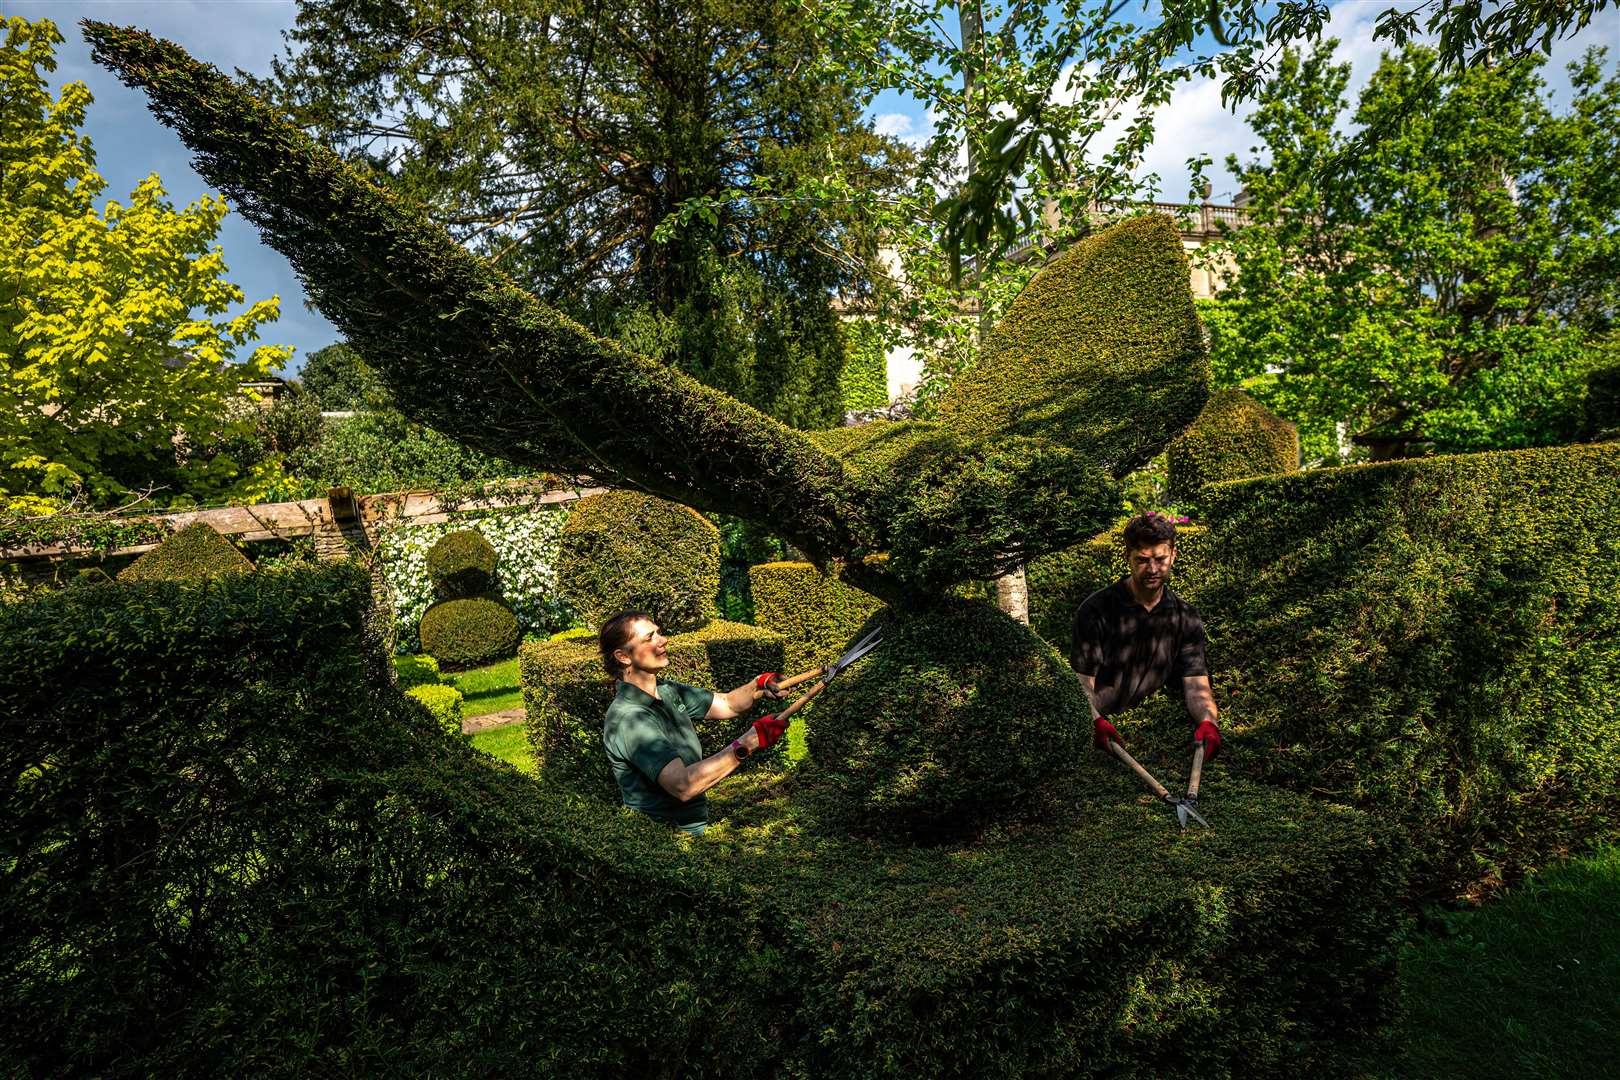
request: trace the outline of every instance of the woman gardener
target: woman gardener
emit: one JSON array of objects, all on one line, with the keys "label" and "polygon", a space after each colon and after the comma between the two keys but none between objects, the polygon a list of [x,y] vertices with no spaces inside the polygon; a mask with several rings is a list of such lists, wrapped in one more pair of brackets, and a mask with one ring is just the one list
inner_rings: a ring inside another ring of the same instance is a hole
[{"label": "woman gardener", "polygon": [[737,769],[751,753],[768,748],[780,740],[789,722],[769,714],[756,721],[725,749],[704,759],[694,724],[697,719],[728,719],[745,715],[763,696],[780,697],[774,688],[775,673],[767,673],[723,695],[657,677],[669,664],[666,639],[648,612],[627,610],[608,619],[599,630],[598,643],[605,671],[619,682],[604,721],[603,738],[608,760],[626,806],[694,835],[702,835],[709,820],[705,792]]}]

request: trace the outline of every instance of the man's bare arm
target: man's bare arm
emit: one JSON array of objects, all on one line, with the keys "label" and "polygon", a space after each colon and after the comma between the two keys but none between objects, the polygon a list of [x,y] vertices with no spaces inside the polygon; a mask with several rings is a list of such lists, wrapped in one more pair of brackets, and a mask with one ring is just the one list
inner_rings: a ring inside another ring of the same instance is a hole
[{"label": "man's bare arm", "polygon": [[1188,712],[1195,724],[1205,721],[1218,724],[1218,713],[1213,694],[1210,678],[1206,676],[1190,676],[1185,678],[1183,684],[1185,704]]},{"label": "man's bare arm", "polygon": [[1087,699],[1094,720],[1102,715],[1095,702],[1095,675],[1077,673],[1077,678]]}]

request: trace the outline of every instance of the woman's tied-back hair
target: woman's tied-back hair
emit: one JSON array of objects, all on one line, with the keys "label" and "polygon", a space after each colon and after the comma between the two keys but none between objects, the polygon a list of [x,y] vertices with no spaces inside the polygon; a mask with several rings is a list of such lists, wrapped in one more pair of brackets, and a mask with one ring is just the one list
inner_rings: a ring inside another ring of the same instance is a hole
[{"label": "woman's tied-back hair", "polygon": [[598,632],[598,645],[603,668],[611,678],[622,679],[625,666],[615,658],[614,652],[628,644],[632,636],[630,628],[637,619],[645,619],[656,622],[648,612],[640,610],[628,610],[613,615],[602,624]]},{"label": "woman's tied-back hair", "polygon": [[1127,551],[1135,551],[1153,547],[1167,542],[1173,549],[1176,545],[1177,531],[1174,523],[1165,515],[1150,511],[1132,518],[1124,528],[1124,543]]}]

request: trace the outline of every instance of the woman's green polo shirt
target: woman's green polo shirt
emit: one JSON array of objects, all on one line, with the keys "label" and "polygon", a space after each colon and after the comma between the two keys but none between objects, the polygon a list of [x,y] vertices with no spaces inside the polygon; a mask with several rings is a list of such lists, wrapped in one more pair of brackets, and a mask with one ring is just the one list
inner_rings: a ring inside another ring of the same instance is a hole
[{"label": "woman's green polo shirt", "polygon": [[624,805],[678,827],[707,821],[707,796],[700,795],[684,803],[669,795],[657,782],[657,776],[669,762],[677,757],[690,766],[704,757],[694,724],[708,713],[714,693],[672,681],[657,680],[657,699],[621,680],[604,719],[603,741]]}]

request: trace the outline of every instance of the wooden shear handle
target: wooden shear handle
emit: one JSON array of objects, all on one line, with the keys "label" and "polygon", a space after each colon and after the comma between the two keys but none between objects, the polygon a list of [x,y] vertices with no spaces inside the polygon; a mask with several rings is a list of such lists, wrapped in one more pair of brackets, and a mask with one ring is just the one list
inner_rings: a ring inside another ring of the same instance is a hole
[{"label": "wooden shear handle", "polygon": [[776,689],[780,692],[785,692],[814,678],[824,675],[828,668],[823,667],[816,667],[784,680],[777,681]]},{"label": "wooden shear handle", "polygon": [[1130,767],[1153,793],[1162,799],[1173,801],[1172,797],[1166,789],[1116,741],[1109,739],[1108,745],[1111,752]]}]

